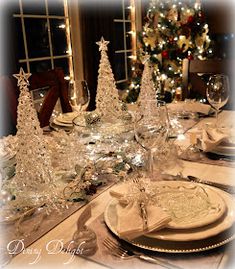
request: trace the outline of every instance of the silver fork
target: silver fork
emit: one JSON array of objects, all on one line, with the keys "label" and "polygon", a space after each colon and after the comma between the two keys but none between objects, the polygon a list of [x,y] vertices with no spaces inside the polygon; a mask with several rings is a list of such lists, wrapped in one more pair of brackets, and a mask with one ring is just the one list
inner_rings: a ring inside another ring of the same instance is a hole
[{"label": "silver fork", "polygon": [[167,261],[157,258],[148,256],[126,248],[121,243],[113,241],[113,240],[108,237],[104,239],[103,244],[111,253],[111,255],[112,255],[121,259],[126,260],[130,259],[135,258],[135,257],[151,263],[157,264],[163,267],[170,269],[182,269],[182,268],[172,264]]}]

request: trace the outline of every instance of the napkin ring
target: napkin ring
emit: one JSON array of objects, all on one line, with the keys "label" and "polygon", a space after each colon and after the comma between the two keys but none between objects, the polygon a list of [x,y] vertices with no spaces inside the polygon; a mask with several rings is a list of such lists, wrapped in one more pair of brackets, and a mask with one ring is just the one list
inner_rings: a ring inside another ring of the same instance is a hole
[{"label": "napkin ring", "polygon": [[141,212],[141,216],[143,220],[143,230],[146,230],[148,225],[147,218],[147,214],[146,207],[144,202],[141,202],[140,205]]}]

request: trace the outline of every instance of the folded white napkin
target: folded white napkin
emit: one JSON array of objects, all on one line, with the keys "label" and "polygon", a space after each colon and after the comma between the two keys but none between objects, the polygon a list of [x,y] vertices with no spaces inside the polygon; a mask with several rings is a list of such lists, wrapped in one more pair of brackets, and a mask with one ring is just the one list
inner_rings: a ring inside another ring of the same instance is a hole
[{"label": "folded white napkin", "polygon": [[209,152],[214,149],[220,144],[223,142],[228,142],[229,138],[229,135],[226,133],[224,133],[219,130],[215,128],[207,128],[209,129],[204,129],[202,132],[201,146],[203,151],[205,152]]},{"label": "folded white napkin", "polygon": [[109,192],[113,197],[117,198],[119,202],[116,207],[117,213],[117,231],[120,237],[125,239],[131,240],[145,234],[153,231],[158,230],[164,227],[171,221],[171,217],[158,206],[153,204],[149,201],[146,205],[145,208],[147,212],[147,226],[145,227],[143,219],[141,215],[140,202],[136,199],[128,199],[126,195],[127,191],[127,185],[123,184],[118,186],[114,189]]},{"label": "folded white napkin", "polygon": [[208,115],[211,109],[211,106],[209,105],[198,102],[185,102],[181,101],[183,102],[177,102],[168,104],[167,106],[170,111],[177,112],[187,112],[200,113],[206,115]]}]

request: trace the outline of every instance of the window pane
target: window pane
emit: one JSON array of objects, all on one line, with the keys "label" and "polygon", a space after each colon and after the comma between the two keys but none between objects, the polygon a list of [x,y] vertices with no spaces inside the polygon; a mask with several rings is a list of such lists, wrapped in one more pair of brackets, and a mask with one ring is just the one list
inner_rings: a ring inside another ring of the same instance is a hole
[{"label": "window pane", "polygon": [[23,39],[22,28],[21,19],[19,18],[14,18],[15,24],[15,30],[17,45],[17,49],[16,47],[17,52],[15,52],[19,55],[17,55],[19,59],[25,59],[25,51]]},{"label": "window pane", "polygon": [[48,0],[48,10],[50,15],[53,15],[64,16],[64,0]]},{"label": "window pane", "polygon": [[122,0],[117,0],[119,1],[110,1],[110,5],[107,5],[107,6],[112,13],[115,19],[123,19],[123,13],[122,4]]},{"label": "window pane", "polygon": [[27,73],[30,71],[28,70],[27,69],[27,64],[25,63],[18,63],[17,66],[17,70],[20,70],[20,68],[23,68],[24,72]]},{"label": "window pane", "polygon": [[53,55],[62,55],[66,54],[67,48],[67,41],[66,34],[66,30],[67,29],[59,27],[62,25],[65,25],[65,21],[63,20],[55,19],[51,19],[50,22],[51,33],[53,50]]},{"label": "window pane", "polygon": [[50,60],[47,60],[43,61],[39,61],[31,62],[30,65],[30,72],[32,73],[37,72],[41,72],[46,71],[52,69],[51,62]]},{"label": "window pane", "polygon": [[126,79],[125,74],[125,54],[123,53],[117,53],[115,54],[114,71],[114,76],[116,81]]},{"label": "window pane", "polygon": [[131,31],[131,23],[126,23],[126,47],[127,51],[129,49],[131,49],[131,42],[132,34],[128,33]]},{"label": "window pane", "polygon": [[55,59],[54,62],[54,66],[57,67],[61,67],[63,69],[65,77],[66,76],[70,76],[69,69],[69,59],[67,58],[63,58],[61,59]]},{"label": "window pane", "polygon": [[29,0],[22,0],[23,12],[25,14],[38,14],[45,15],[46,13],[45,0],[39,0],[35,1]]},{"label": "window pane", "polygon": [[25,25],[27,40],[29,58],[42,57],[46,56],[50,56],[49,44],[48,33],[48,27],[46,19],[27,19],[29,18],[25,19]]},{"label": "window pane", "polygon": [[117,41],[116,43],[115,41],[114,48],[116,50],[123,50],[124,48],[124,38],[123,23],[121,22],[115,22],[114,26],[115,30],[115,38]]},{"label": "window pane", "polygon": [[128,75],[127,73],[129,79],[132,75],[132,70],[131,72],[132,62],[133,64],[132,60],[133,62],[132,58],[129,57],[132,56],[132,53],[127,53],[127,71]]},{"label": "window pane", "polygon": [[124,4],[125,14],[125,18],[126,20],[130,20],[131,19],[130,15],[131,13],[131,9],[129,8],[130,6],[130,0],[124,0]]}]

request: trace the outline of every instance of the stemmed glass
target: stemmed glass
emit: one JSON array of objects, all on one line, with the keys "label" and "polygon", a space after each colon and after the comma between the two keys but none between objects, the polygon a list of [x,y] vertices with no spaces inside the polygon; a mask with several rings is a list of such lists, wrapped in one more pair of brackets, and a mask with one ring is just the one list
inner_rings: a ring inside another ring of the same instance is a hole
[{"label": "stemmed glass", "polygon": [[228,76],[227,76],[223,74],[217,74],[210,76],[207,86],[206,94],[208,102],[209,102],[211,106],[215,109],[216,117],[216,122],[215,126],[217,127],[218,119],[218,115],[219,109],[223,107],[227,102],[229,98],[229,81]]},{"label": "stemmed glass", "polygon": [[168,133],[168,119],[166,107],[165,102],[154,100],[146,100],[146,109],[139,114],[135,123],[134,130],[135,138],[138,143],[147,151],[147,171],[151,179],[153,176],[153,157],[156,153],[159,150],[163,147],[166,141]]},{"label": "stemmed glass", "polygon": [[69,96],[70,104],[72,107],[74,111],[79,111],[77,112],[86,111],[90,101],[90,93],[87,82],[84,80],[74,80],[76,81],[71,81],[69,85]]}]

